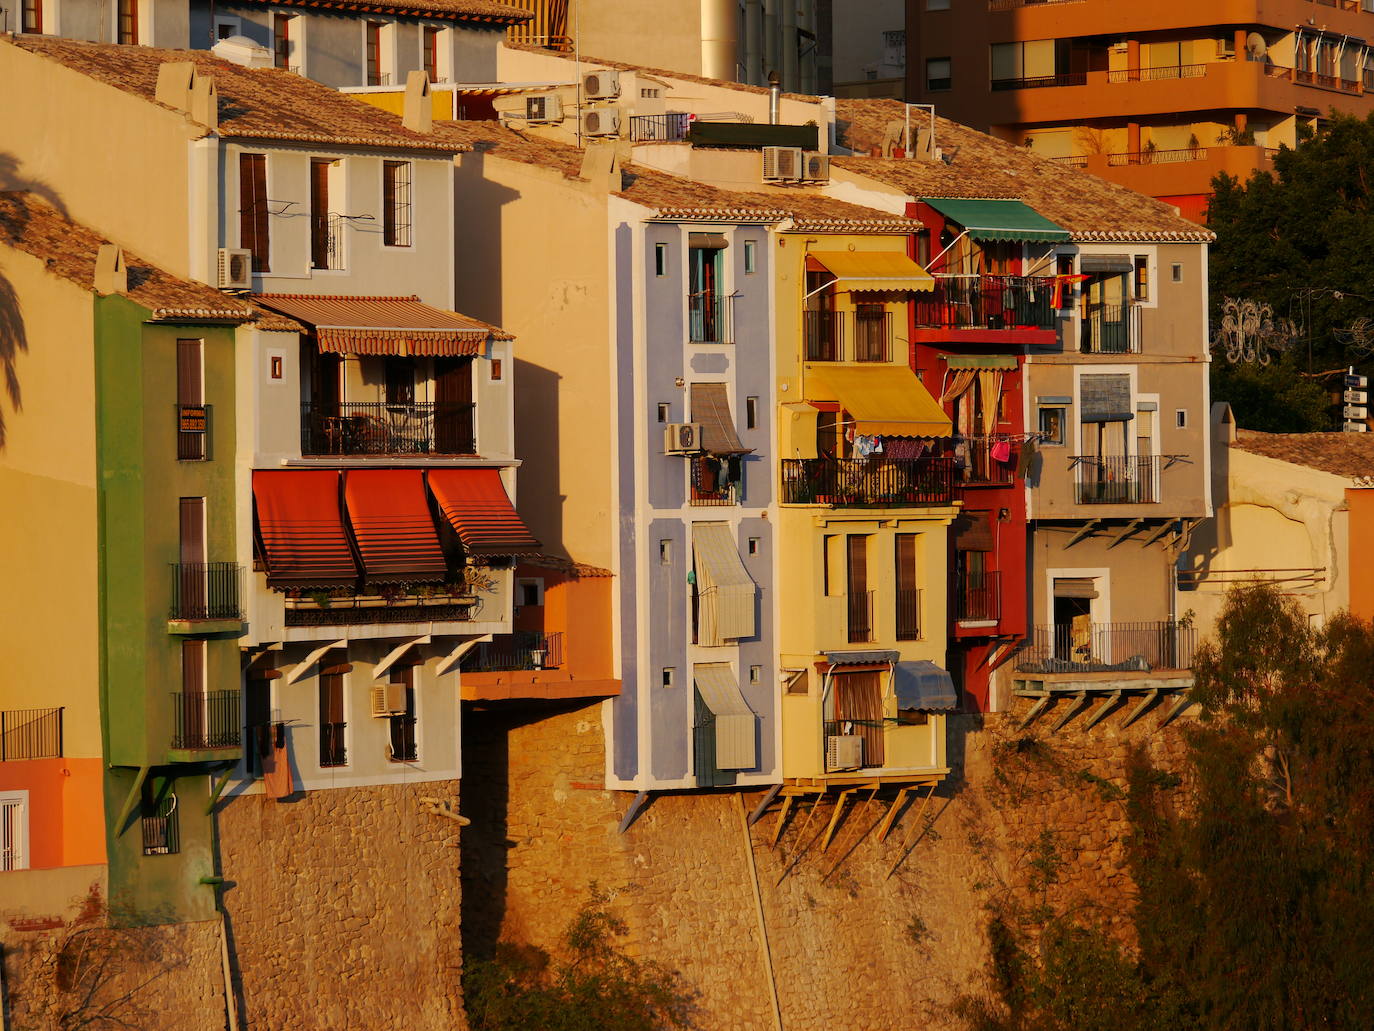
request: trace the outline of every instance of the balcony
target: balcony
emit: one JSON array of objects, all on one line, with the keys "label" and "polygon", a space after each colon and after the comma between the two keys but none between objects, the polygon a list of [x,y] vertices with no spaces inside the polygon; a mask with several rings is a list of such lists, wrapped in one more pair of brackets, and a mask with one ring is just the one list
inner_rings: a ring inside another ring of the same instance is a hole
[{"label": "balcony", "polygon": [[740,460],[734,456],[723,457],[705,454],[692,455],[690,462],[690,492],[689,503],[693,506],[731,506],[739,503],[740,487]]},{"label": "balcony", "polygon": [[994,623],[1001,619],[1000,573],[996,571],[961,569],[956,574],[954,601],[954,613],[956,621],[961,624],[980,623]]},{"label": "balcony", "polygon": [[961,488],[1006,486],[1014,483],[1022,436],[1000,435],[967,437],[947,444],[948,452],[956,467],[956,485]]},{"label": "balcony", "polygon": [[1107,73],[1107,83],[1142,82],[1175,79],[1201,78],[1207,74],[1208,64],[1190,64],[1186,65],[1162,66],[1115,70]]},{"label": "balcony", "polygon": [[983,329],[1000,330],[1024,328],[1051,330],[1056,328],[1056,314],[1053,305],[1053,277],[977,276],[937,276],[933,292],[919,295],[915,305],[916,326],[949,329]]},{"label": "balcony", "polygon": [[63,755],[63,707],[0,711],[0,761],[55,758]]},{"label": "balcony", "polygon": [[241,602],[244,567],[235,563],[171,563],[172,598],[168,619],[175,622],[232,621],[241,623],[243,616]]},{"label": "balcony", "polygon": [[998,91],[1075,86],[1084,86],[1087,81],[1087,72],[1066,72],[1047,76],[1009,78],[991,81],[991,90]]},{"label": "balcony", "polygon": [[1159,502],[1160,456],[1122,456],[1072,456],[1069,461],[1076,471],[1075,484],[1075,501],[1079,505],[1102,504],[1134,504],[1155,503]]},{"label": "balcony", "polygon": [[700,292],[687,295],[689,341],[696,343],[733,343],[732,320],[732,298],[721,296],[713,292]]},{"label": "balcony", "polygon": [[954,459],[944,457],[928,457],[911,460],[890,460],[879,458],[842,459],[786,459],[782,461],[782,502],[789,504],[824,504],[838,507],[867,506],[901,507],[943,505],[950,504],[954,496]]},{"label": "balcony", "polygon": [[559,632],[548,633],[541,631],[517,631],[510,634],[497,636],[492,641],[479,644],[476,649],[464,658],[461,669],[464,673],[556,670],[563,666],[563,634]]},{"label": "balcony", "polygon": [[173,692],[174,723],[171,747],[179,751],[213,751],[240,748],[243,729],[240,720],[240,694],[238,690],[197,693]]},{"label": "balcony", "polygon": [[311,265],[314,270],[339,270],[344,268],[343,241],[344,230],[347,220],[343,215],[329,213],[310,216]]},{"label": "balcony", "polygon": [[1080,352],[1085,353],[1110,354],[1140,353],[1141,345],[1141,305],[1132,303],[1114,304],[1090,304],[1080,321]]},{"label": "balcony", "polygon": [[[854,312],[823,310],[808,310],[802,313],[806,361],[821,362],[842,362],[846,361],[884,363],[891,361],[893,335],[891,313],[885,309],[875,311],[861,309]],[[849,346],[847,339],[851,335],[854,342]]]},{"label": "balcony", "polygon": [[921,624],[922,591],[913,588],[905,589],[899,588],[896,593],[896,641],[913,641],[922,639]]},{"label": "balcony", "polygon": [[203,461],[207,459],[212,405],[175,404],[177,427],[177,460],[182,461]]},{"label": "balcony", "polygon": [[475,404],[468,402],[454,403],[422,402],[395,404],[380,402],[343,402],[323,404],[302,403],[301,450],[305,456],[358,455],[475,455]]},{"label": "balcony", "polygon": [[1109,167],[1120,167],[1134,165],[1160,165],[1199,161],[1206,161],[1208,157],[1207,149],[1203,147],[1192,147],[1188,148],[1162,150],[1157,149],[1134,152],[1126,152],[1108,153],[1107,158]]},{"label": "balcony", "polygon": [[874,641],[874,628],[875,590],[851,592],[847,595],[846,609],[847,613],[847,639],[849,643],[866,643]]},{"label": "balcony", "polygon": [[409,589],[387,586],[375,594],[357,593],[353,588],[340,588],[306,594],[296,591],[289,592],[285,601],[285,626],[290,627],[305,627],[473,621],[483,609],[483,603],[475,589],[465,585],[425,585]]},{"label": "balcony", "polygon": [[1057,673],[1148,672],[1154,670],[1186,670],[1191,668],[1196,641],[1196,629],[1171,621],[1040,625],[1035,627],[1029,645],[1018,657],[1017,670],[1021,672]]}]

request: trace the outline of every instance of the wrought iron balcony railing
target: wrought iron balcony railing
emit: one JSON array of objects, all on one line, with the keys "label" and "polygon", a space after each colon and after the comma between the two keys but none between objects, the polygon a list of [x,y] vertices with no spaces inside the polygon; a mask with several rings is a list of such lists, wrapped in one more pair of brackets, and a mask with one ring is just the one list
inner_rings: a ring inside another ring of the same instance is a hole
[{"label": "wrought iron balcony railing", "polygon": [[962,329],[1012,329],[1023,328],[1054,329],[1057,324],[1053,305],[1054,281],[1053,277],[1034,277],[983,275],[937,277],[933,291],[916,295],[915,312],[917,326]]},{"label": "wrought iron balcony railing", "polygon": [[498,636],[490,642],[479,644],[463,661],[462,668],[464,672],[491,672],[559,669],[563,664],[563,634],[559,632],[548,633],[540,631],[517,631],[510,634]]},{"label": "wrought iron balcony railing", "polygon": [[862,643],[874,641],[875,620],[874,615],[876,592],[872,590],[858,591],[847,594],[847,634],[849,643]]},{"label": "wrought iron balcony railing", "polygon": [[824,310],[808,310],[803,312],[803,324],[805,360],[813,362],[888,362],[892,360],[893,327],[891,311],[885,310],[861,310],[851,312]]},{"label": "wrought iron balcony railing", "polygon": [[920,640],[922,636],[921,629],[921,590],[913,588],[905,589],[896,590],[896,639],[900,641]]},{"label": "wrought iron balcony railing", "polygon": [[1076,503],[1081,504],[1131,504],[1154,503],[1159,502],[1160,455],[1146,456],[1075,456],[1071,458],[1076,472]]},{"label": "wrought iron balcony railing", "polygon": [[61,757],[63,753],[63,707],[0,711],[0,761]]},{"label": "wrought iron balcony railing", "polygon": [[1153,670],[1186,670],[1191,668],[1196,644],[1196,629],[1173,621],[1146,622],[1050,624],[1036,626],[1027,647],[1018,656],[1017,669],[1023,672],[1143,672]]},{"label": "wrought iron balcony railing", "polygon": [[475,403],[418,402],[403,404],[380,402],[361,402],[313,403],[302,403],[302,455],[415,455],[432,454],[475,455]]},{"label": "wrought iron balcony railing", "polygon": [[687,297],[689,336],[690,342],[733,343],[732,310],[732,297],[718,295],[713,291],[691,293]]},{"label": "wrought iron balcony railing", "polygon": [[1000,620],[1001,610],[1000,573],[995,571],[960,569],[956,575],[954,603],[956,621],[961,623],[992,622]]},{"label": "wrought iron balcony railing", "polygon": [[692,117],[688,113],[674,112],[658,115],[638,115],[630,117],[630,132],[632,142],[674,142],[686,140]]},{"label": "wrought iron balcony railing", "polygon": [[879,457],[851,459],[786,459],[782,461],[782,501],[791,504],[827,504],[837,506],[920,506],[949,504],[954,495],[954,462],[952,458],[932,456],[918,459],[884,459]]},{"label": "wrought iron balcony railing", "polygon": [[1080,351],[1087,353],[1138,353],[1141,347],[1141,305],[1132,303],[1090,305],[1080,322]]},{"label": "wrought iron balcony railing", "polygon": [[234,690],[205,692],[173,692],[174,716],[172,748],[185,750],[208,750],[240,747],[243,729],[240,720],[240,691]]},{"label": "wrought iron balcony railing", "polygon": [[244,567],[235,563],[171,563],[172,597],[169,618],[175,620],[230,620],[243,618],[241,602]]}]

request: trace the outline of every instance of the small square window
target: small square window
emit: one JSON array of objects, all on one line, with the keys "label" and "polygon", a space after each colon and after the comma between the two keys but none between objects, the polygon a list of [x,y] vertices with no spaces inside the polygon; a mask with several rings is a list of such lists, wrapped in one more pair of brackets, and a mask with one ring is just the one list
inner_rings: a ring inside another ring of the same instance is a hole
[{"label": "small square window", "polygon": [[1181,409],[1176,410],[1176,426],[1179,428],[1186,428],[1188,424],[1188,415],[1187,410]]},{"label": "small square window", "polygon": [[749,671],[749,684],[759,684],[762,679],[762,665],[751,665]]},{"label": "small square window", "polygon": [[663,277],[667,275],[668,261],[668,245],[665,243],[657,243],[655,246],[655,275],[658,277]]},{"label": "small square window", "polygon": [[669,420],[670,412],[670,403],[659,403],[657,406],[657,422],[666,424]]},{"label": "small square window", "polygon": [[270,357],[270,378],[274,380],[279,380],[283,378],[284,372],[284,366],[283,357],[278,355],[274,355]]},{"label": "small square window", "polygon": [[1066,433],[1067,411],[1065,407],[1042,407],[1039,411],[1039,431],[1042,437],[1041,446],[1064,446],[1066,442]]},{"label": "small square window", "polygon": [[926,91],[949,91],[952,87],[952,66],[950,58],[945,57],[926,59]]},{"label": "small square window", "polygon": [[1171,274],[1172,282],[1177,283],[1181,283],[1183,280],[1183,267],[1181,263],[1173,263],[1171,266]]},{"label": "small square window", "polygon": [[543,580],[535,578],[533,579],[522,579],[518,581],[517,588],[518,605],[523,606],[540,606],[544,604]]},{"label": "small square window", "polygon": [[756,241],[748,240],[743,243],[743,252],[744,274],[752,274],[756,272]]},{"label": "small square window", "polygon": [[755,429],[757,426],[757,420],[758,396],[750,396],[746,398],[746,429]]},{"label": "small square window", "polygon": [[760,538],[756,537],[749,537],[747,543],[747,551],[749,555],[755,555],[759,554],[760,546]]},{"label": "small square window", "polygon": [[659,542],[659,547],[660,563],[666,565],[671,563],[672,559],[672,539],[661,539]]},{"label": "small square window", "polygon": [[674,676],[675,672],[674,668],[662,668],[662,686],[666,688],[670,688],[674,686]]},{"label": "small square window", "polygon": [[490,379],[493,381],[501,381],[503,374],[503,364],[501,359],[492,359],[490,363]]}]

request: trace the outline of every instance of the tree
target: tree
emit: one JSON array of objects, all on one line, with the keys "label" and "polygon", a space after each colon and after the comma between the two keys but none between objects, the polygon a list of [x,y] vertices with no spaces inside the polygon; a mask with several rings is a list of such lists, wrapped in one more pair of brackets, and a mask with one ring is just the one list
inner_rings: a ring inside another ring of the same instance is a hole
[{"label": "tree", "polygon": [[1360,1028],[1374,1008],[1374,795],[1374,625],[1344,613],[1315,629],[1295,604],[1270,586],[1234,590],[1218,623],[1215,641],[1201,646],[1194,667],[1201,721],[1187,736],[1186,762],[1178,772],[1156,770],[1138,754],[1128,775],[1129,866],[1139,894],[1131,918],[1135,941],[1125,944],[1089,921],[1057,914],[1035,924],[992,913],[988,989],[963,999],[956,1011],[976,1031],[1102,1028],[1114,1031]]},{"label": "tree", "polygon": [[1321,429],[1333,428],[1337,411],[1331,407],[1329,388],[1339,387],[1332,374],[1351,365],[1369,372],[1372,342],[1348,330],[1362,319],[1374,319],[1374,181],[1374,116],[1364,119],[1333,113],[1329,122],[1294,148],[1281,147],[1274,159],[1274,173],[1257,172],[1244,184],[1224,173],[1215,178],[1207,225],[1218,234],[1210,257],[1210,284],[1214,321],[1222,297],[1247,298],[1271,304],[1275,315],[1292,319],[1300,330],[1288,362],[1255,375],[1230,371],[1220,359],[1213,364],[1213,398],[1230,401],[1242,426],[1293,431],[1312,430],[1312,410],[1322,396],[1328,409]]}]

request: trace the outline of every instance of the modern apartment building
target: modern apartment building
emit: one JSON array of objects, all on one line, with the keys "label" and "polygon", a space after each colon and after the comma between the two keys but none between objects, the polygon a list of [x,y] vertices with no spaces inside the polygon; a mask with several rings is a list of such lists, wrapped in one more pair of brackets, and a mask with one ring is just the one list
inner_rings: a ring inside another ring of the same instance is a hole
[{"label": "modern apartment building", "polygon": [[972,5],[951,5],[949,0],[908,0],[907,100],[936,105],[941,115],[1178,206],[1187,218],[1202,220],[1212,178],[1221,171],[1244,178],[1253,170],[1271,168],[1271,154],[1334,109],[1365,115],[1374,109],[1367,95],[1374,84],[1374,64],[1367,43],[1374,21],[1367,4],[1289,0],[1276,4],[1244,4],[1224,10],[1171,2],[1125,7],[1102,0],[1044,3],[992,0]]}]

